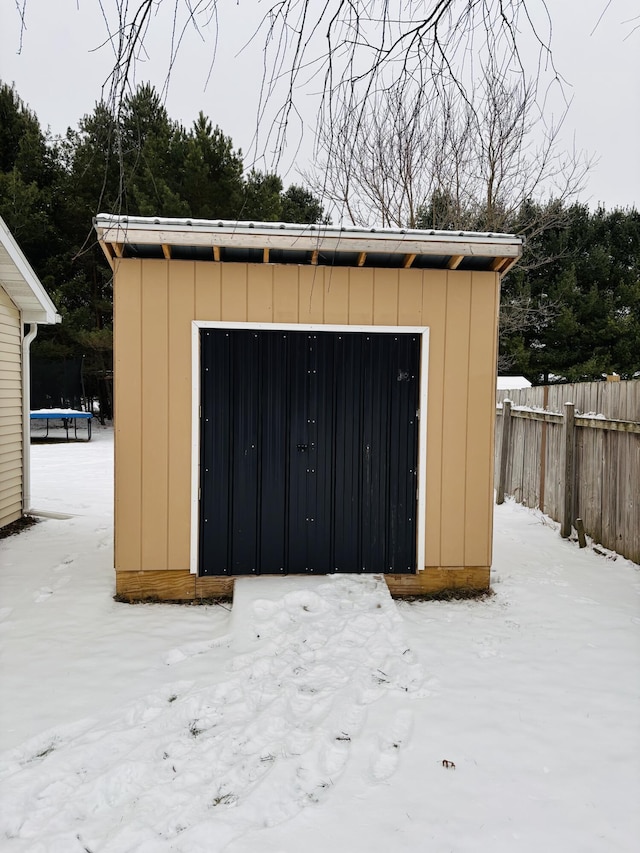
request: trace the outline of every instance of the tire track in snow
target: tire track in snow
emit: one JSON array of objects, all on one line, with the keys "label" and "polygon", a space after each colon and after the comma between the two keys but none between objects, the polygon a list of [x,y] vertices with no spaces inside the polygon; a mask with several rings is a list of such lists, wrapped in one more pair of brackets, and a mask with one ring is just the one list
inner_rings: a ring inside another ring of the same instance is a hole
[{"label": "tire track in snow", "polygon": [[[88,729],[52,732],[13,751],[0,760],[0,777],[4,791],[0,808],[0,832],[16,850],[77,850],[98,848],[105,853],[173,851],[214,853],[245,832],[285,821],[328,796],[350,764],[355,742],[369,758],[361,767],[355,762],[363,784],[383,783],[393,775],[412,731],[411,710],[401,709],[383,733],[367,731],[367,707],[386,694],[424,696],[423,674],[403,636],[402,623],[382,577],[337,575],[326,578],[240,579],[234,605],[232,653],[226,681],[203,687],[181,681],[133,704],[108,723],[98,721]],[[192,655],[206,655],[211,647],[205,643],[191,643],[166,655],[165,662],[175,664]],[[271,594],[255,598],[255,589]]]}]

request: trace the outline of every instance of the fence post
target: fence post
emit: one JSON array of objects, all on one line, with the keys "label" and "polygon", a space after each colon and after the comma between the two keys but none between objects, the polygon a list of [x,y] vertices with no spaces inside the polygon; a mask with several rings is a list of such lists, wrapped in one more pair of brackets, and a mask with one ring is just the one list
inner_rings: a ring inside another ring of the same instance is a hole
[{"label": "fence post", "polygon": [[575,445],[575,408],[573,403],[565,402],[564,411],[562,454],[564,497],[562,507],[561,527],[560,533],[563,538],[567,538],[571,535],[572,525],[574,481]]},{"label": "fence post", "polygon": [[579,547],[584,549],[587,545],[586,537],[585,533],[584,524],[581,518],[576,518],[575,523],[576,530],[578,535]]},{"label": "fence post", "polygon": [[503,400],[502,419],[503,417],[500,456],[500,463],[498,479],[496,503],[499,505],[504,503],[507,465],[510,442],[511,422],[511,401],[507,399]]},{"label": "fence post", "polygon": [[[544,512],[545,506],[546,467],[547,430],[547,422],[543,420],[541,424],[540,468],[539,506],[541,512]],[[549,386],[544,386],[543,393],[543,409],[547,412],[548,406]]]}]

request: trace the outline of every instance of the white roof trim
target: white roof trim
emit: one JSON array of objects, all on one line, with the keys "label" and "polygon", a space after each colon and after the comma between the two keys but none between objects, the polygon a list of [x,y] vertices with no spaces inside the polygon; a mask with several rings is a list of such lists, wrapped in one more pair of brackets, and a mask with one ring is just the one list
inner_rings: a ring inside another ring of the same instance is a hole
[{"label": "white roof trim", "polygon": [[53,324],[61,322],[61,318],[54,305],[2,218],[0,216],[0,284],[20,311],[22,322],[29,323]]},{"label": "white roof trim", "polygon": [[155,244],[257,248],[396,253],[414,253],[440,255],[479,255],[493,257],[517,258],[522,254],[523,238],[509,234],[426,230],[347,227],[320,224],[313,225],[215,220],[178,219],[155,217],[113,216],[100,213],[93,221],[99,240],[106,243]]}]

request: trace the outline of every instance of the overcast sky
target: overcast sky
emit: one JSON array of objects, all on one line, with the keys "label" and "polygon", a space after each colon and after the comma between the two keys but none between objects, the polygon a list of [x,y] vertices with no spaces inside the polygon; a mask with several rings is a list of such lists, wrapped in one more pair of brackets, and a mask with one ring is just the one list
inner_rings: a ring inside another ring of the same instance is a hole
[{"label": "overcast sky", "polygon": [[[573,101],[561,136],[565,146],[587,151],[598,160],[591,172],[583,199],[594,206],[600,201],[607,207],[640,205],[640,24],[638,0],[547,0],[553,23],[553,47],[555,64],[566,80],[565,93]],[[98,0],[26,0],[26,26],[20,46],[20,22],[15,3],[4,0],[0,9],[0,79],[15,84],[19,95],[36,113],[43,127],[57,134],[77,125],[80,116],[91,111],[110,72],[113,55],[109,46],[100,47],[107,35]],[[256,0],[219,0],[221,12],[217,58],[209,75],[215,27],[210,25],[205,43],[189,32],[173,71],[166,101],[169,115],[188,127],[201,109],[245,152],[250,150],[256,126],[256,105],[262,70],[258,44],[241,51],[255,29],[265,6]],[[139,81],[150,80],[160,90],[165,82],[167,68],[166,31],[170,25],[160,20],[147,44],[149,59],[136,70]],[[296,158],[292,146],[283,164],[287,183],[297,180],[296,167],[304,168],[311,148],[314,127],[310,126]],[[303,106],[313,98],[300,94],[299,103],[312,126],[315,110]],[[558,114],[561,104],[558,97],[550,106]],[[113,7],[116,0],[104,0],[105,8]]]}]

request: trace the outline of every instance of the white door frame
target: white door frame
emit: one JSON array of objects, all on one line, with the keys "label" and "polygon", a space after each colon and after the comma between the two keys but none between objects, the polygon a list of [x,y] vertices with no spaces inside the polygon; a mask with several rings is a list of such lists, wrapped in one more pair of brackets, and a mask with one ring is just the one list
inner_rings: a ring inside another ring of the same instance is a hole
[{"label": "white door frame", "polygon": [[192,324],[192,422],[190,570],[192,574],[198,574],[199,558],[200,448],[201,391],[200,384],[200,330],[206,329],[277,331],[327,332],[387,334],[412,334],[420,336],[421,344],[419,393],[419,409],[417,415],[419,419],[418,450],[416,564],[417,572],[424,571],[426,536],[426,482],[427,426],[428,367],[429,357],[429,326],[395,326],[300,324],[294,323],[284,324],[256,322],[209,321],[194,320]]}]

